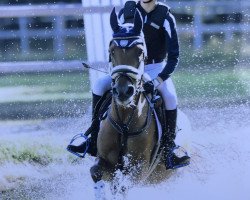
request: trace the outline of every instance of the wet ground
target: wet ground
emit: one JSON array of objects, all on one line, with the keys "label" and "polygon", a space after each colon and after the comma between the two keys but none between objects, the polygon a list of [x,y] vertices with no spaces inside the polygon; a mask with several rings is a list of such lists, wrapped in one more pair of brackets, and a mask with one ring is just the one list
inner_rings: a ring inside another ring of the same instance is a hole
[{"label": "wet ground", "polygon": [[[224,107],[191,109],[185,108],[183,110],[188,117],[191,123],[192,131],[189,136],[190,146],[189,151],[192,157],[192,162],[190,166],[179,170],[168,180],[160,185],[150,186],[140,186],[132,189],[128,195],[128,200],[142,198],[146,200],[155,198],[176,200],[184,199],[189,200],[194,199],[213,200],[233,200],[237,199],[246,200],[250,200],[249,188],[250,170],[250,106],[247,104]],[[92,182],[89,173],[89,168],[93,163],[93,158],[87,157],[87,158],[74,164],[70,164],[66,162],[59,163],[53,163],[45,167],[34,166],[27,163],[19,164],[8,163],[0,166],[0,188],[3,192],[0,195],[0,199],[30,199],[38,200],[43,199],[52,200],[83,199],[89,200],[93,199]],[[85,129],[89,121],[89,116],[87,115],[82,118],[73,118],[55,119],[36,121],[21,121],[0,123],[0,132],[1,138],[8,139],[20,139],[28,136],[41,139],[45,136],[51,136],[51,142],[62,143],[62,146],[66,145],[72,135],[81,131],[82,127]]]}]

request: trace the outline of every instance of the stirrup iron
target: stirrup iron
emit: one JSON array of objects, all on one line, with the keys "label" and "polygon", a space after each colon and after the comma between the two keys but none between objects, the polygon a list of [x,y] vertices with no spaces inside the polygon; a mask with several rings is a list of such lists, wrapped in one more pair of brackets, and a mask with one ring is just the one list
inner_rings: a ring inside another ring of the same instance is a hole
[{"label": "stirrup iron", "polygon": [[67,152],[68,151],[73,154],[77,156],[77,157],[84,158],[87,153],[88,150],[90,146],[90,140],[92,140],[85,135],[86,134],[81,133],[76,135],[71,139],[71,140],[69,144],[70,145],[72,145],[74,141],[80,138],[84,138],[86,141],[86,147],[83,153],[82,154],[80,153],[74,152],[67,148]]},{"label": "stirrup iron", "polygon": [[166,159],[167,159],[169,164],[168,169],[177,169],[183,167],[184,167],[190,164],[190,162],[184,163],[178,165],[174,165],[173,162],[172,158],[174,154],[174,151],[177,149],[181,149],[181,150],[185,155],[183,156],[188,156],[189,158],[189,156],[186,150],[182,147],[178,145],[174,147],[173,147],[169,153],[168,154]]}]

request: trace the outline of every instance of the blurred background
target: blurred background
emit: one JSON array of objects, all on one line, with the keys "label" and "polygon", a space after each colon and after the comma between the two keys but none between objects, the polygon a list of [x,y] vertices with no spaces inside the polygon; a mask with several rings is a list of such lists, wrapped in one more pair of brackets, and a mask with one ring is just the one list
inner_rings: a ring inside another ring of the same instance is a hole
[{"label": "blurred background", "polygon": [[[83,114],[90,95],[90,83],[94,80],[90,78],[102,75],[82,69],[81,61],[87,61],[95,67],[107,67],[108,53],[108,45],[111,34],[109,26],[109,13],[113,6],[120,7],[125,1],[114,0],[92,1],[71,0],[59,1],[34,1],[2,0],[0,4],[0,73],[1,77],[0,82],[1,89],[0,94],[0,118],[43,118],[59,116],[77,116]],[[197,100],[201,103],[212,103],[215,99],[222,102],[246,100],[245,87],[236,76],[239,71],[232,73],[233,68],[246,64],[250,51],[248,46],[249,20],[249,11],[250,3],[246,1],[223,0],[217,1],[196,1],[188,0],[178,1],[173,0],[165,2],[170,6],[177,20],[181,49],[180,63],[175,78],[181,105],[194,104]],[[243,73],[240,79],[245,78]]]},{"label": "blurred background", "polygon": [[[57,176],[59,183],[66,181],[59,178],[62,173],[67,174],[68,180],[77,179],[84,174],[72,174],[72,167],[78,169],[78,165],[72,166],[74,159],[65,152],[65,148],[72,135],[85,131],[90,121],[91,85],[102,74],[84,69],[81,63],[86,62],[97,68],[106,68],[108,59],[108,46],[111,35],[111,31],[109,27],[109,14],[114,5],[119,10],[126,1],[120,0],[0,0],[0,198],[13,198],[23,194],[28,199],[49,198],[42,196],[50,190],[42,185],[43,192],[38,192],[42,181],[37,181],[35,177],[42,177],[47,185],[47,179],[36,167],[56,165],[61,171],[51,173],[51,177]],[[177,21],[177,26],[181,49],[179,65],[173,77],[179,99],[179,107],[187,113],[196,134],[218,133],[224,125],[230,123],[234,125],[227,132],[233,133],[239,126],[250,127],[249,111],[250,89],[250,26],[250,2],[246,0],[168,0],[163,2],[169,5]],[[23,183],[28,179],[36,182],[32,185]],[[72,165],[68,170],[61,169],[63,165]],[[34,171],[31,176],[27,170],[27,165]],[[248,128],[245,132],[240,129],[243,134],[250,133]],[[211,124],[215,125],[216,129],[209,129]],[[16,169],[16,174],[10,169]]]}]

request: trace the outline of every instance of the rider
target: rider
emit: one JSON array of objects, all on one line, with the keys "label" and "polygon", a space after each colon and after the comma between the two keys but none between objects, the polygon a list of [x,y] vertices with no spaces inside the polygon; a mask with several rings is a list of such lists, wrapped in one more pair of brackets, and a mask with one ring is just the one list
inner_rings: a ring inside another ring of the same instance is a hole
[{"label": "rider", "polygon": [[[157,2],[157,0],[141,0],[137,2],[133,1],[127,1],[124,7],[118,15],[121,23],[129,23],[133,22],[134,14],[136,9],[139,10],[144,20],[144,24],[143,31],[147,48],[147,54],[148,56],[145,67],[145,72],[149,75],[152,80],[145,83],[144,86],[145,91],[150,92],[155,89],[158,89],[162,95],[165,105],[166,122],[167,132],[163,133],[164,143],[164,153],[166,169],[169,169],[188,165],[190,161],[190,157],[186,155],[179,158],[173,151],[176,146],[174,141],[176,137],[177,105],[177,98],[174,85],[170,77],[178,63],[179,55],[179,47],[175,19],[171,13],[167,5]],[[95,157],[97,153],[97,136],[99,131],[100,121],[94,115],[95,106],[105,92],[110,89],[112,80],[110,76],[108,75],[97,81],[93,88],[93,102],[92,106],[93,110],[92,121],[91,127],[86,131],[91,133],[90,147],[87,153]],[[69,150],[75,152],[83,153],[86,147],[86,143],[84,142],[78,146],[71,145],[67,146]]]}]

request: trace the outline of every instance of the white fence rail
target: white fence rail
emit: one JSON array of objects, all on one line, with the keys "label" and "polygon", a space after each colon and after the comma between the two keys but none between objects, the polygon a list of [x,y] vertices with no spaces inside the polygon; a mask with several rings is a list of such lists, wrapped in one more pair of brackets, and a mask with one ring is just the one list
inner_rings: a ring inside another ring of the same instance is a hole
[{"label": "white fence rail", "polygon": [[[112,7],[103,7],[101,10],[99,7],[85,8],[80,4],[74,4],[70,5],[47,5],[25,6],[0,6],[0,18],[18,18],[19,30],[0,30],[0,39],[21,38],[21,50],[24,54],[29,52],[29,38],[35,37],[44,39],[49,38],[53,39],[54,50],[54,54],[59,55],[64,54],[64,39],[66,36],[83,37],[85,33],[83,28],[72,29],[65,29],[65,17],[70,16],[74,16],[77,18],[82,19],[84,13],[89,13],[93,11],[94,13],[101,12],[109,12]],[[28,29],[29,17],[53,17],[53,29],[38,29],[36,30]]]},{"label": "white fence rail", "polygon": [[[119,8],[124,4],[125,0],[83,0],[83,4],[75,4],[43,5],[11,6],[0,6],[0,22],[6,18],[18,18],[19,30],[0,30],[0,39],[13,38],[21,38],[21,50],[24,54],[30,51],[29,46],[29,38],[33,37],[40,38],[53,38],[54,49],[54,53],[60,55],[64,53],[64,38],[67,36],[81,37],[86,36],[86,40],[88,59],[89,62],[105,62],[107,59],[107,46],[111,35],[111,31],[109,27],[109,14],[114,5]],[[178,30],[179,34],[190,34],[194,36],[194,47],[197,48],[202,47],[203,35],[207,33],[221,33],[225,34],[227,39],[230,39],[234,32],[250,32],[250,27],[248,27],[250,2],[246,1],[224,1],[212,2],[192,1],[170,1],[166,2],[171,6],[173,12],[181,14],[186,13],[194,16],[192,24],[178,24]],[[235,23],[215,24],[203,24],[203,18],[222,13],[242,13],[244,24]],[[53,28],[48,30],[41,29],[35,30],[27,29],[28,17],[53,17]],[[78,18],[84,17],[85,28],[71,29],[65,27],[65,20],[67,16],[74,16]]]}]

